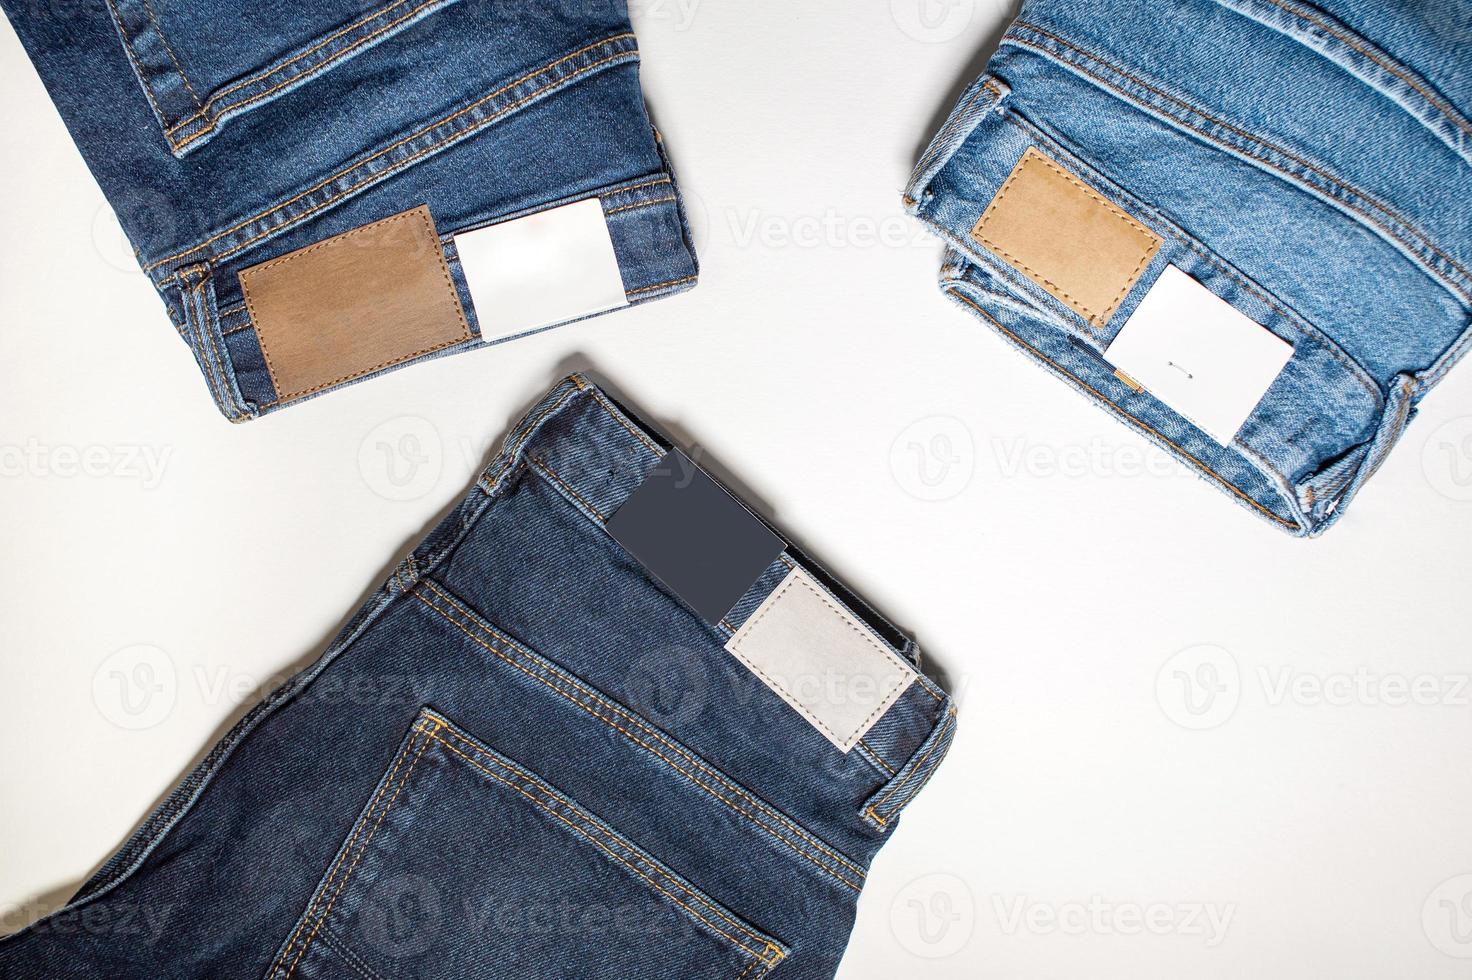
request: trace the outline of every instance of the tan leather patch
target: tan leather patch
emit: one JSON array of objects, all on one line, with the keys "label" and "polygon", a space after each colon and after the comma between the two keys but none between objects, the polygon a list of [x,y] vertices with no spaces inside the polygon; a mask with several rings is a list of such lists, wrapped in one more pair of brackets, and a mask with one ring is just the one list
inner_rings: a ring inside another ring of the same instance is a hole
[{"label": "tan leather patch", "polygon": [[1079,314],[1092,326],[1103,327],[1161,246],[1161,239],[1043,153],[1030,146],[973,229],[972,237]]},{"label": "tan leather patch", "polygon": [[280,401],[295,399],[470,339],[470,330],[452,281],[428,207],[422,206],[343,233],[240,272],[246,305]]}]

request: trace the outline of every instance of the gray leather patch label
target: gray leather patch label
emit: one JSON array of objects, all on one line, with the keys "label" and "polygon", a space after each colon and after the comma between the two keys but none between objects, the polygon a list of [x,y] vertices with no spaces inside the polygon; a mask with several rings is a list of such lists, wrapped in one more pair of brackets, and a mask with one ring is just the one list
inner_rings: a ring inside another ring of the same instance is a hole
[{"label": "gray leather patch label", "polygon": [[870,630],[802,568],[795,568],[726,643],[726,649],[844,753],[850,751],[916,678],[915,670],[876,638]]}]

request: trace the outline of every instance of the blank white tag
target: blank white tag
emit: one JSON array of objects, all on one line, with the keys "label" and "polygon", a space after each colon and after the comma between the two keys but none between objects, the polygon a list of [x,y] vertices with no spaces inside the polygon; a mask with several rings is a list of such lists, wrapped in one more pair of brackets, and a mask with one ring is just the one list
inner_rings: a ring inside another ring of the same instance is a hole
[{"label": "blank white tag", "polygon": [[1107,361],[1224,446],[1231,442],[1293,355],[1293,347],[1228,304],[1172,264],[1165,269],[1103,355]]},{"label": "blank white tag", "polygon": [[484,340],[495,340],[625,306],[627,302],[623,281],[600,200],[596,197],[454,236],[456,247]]},{"label": "blank white tag", "polygon": [[883,644],[848,610],[841,605],[805,570],[796,566],[725,645],[728,650],[841,751],[847,754],[914,681],[917,673]]}]

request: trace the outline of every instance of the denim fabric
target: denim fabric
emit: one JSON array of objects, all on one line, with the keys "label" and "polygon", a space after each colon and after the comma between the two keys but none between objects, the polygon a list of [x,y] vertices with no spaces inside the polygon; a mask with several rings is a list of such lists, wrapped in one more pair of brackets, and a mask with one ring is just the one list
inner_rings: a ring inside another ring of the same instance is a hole
[{"label": "denim fabric", "polygon": [[217,407],[233,421],[247,420],[286,404],[274,386],[238,278],[242,269],[414,207],[428,205],[470,325],[470,338],[427,357],[484,345],[453,245],[453,234],[581,199],[601,199],[630,304],[690,288],[697,275],[696,261],[670,167],[646,113],[637,76],[638,50],[623,0],[525,4],[504,0],[83,0],[0,0],[182,337],[191,348]]},{"label": "denim fabric", "polygon": [[[941,276],[942,289],[1026,353],[1183,460],[1257,514],[1296,535],[1317,535],[1337,520],[1401,435],[1421,399],[1467,351],[1472,295],[1472,6],[1461,0],[1402,5],[1336,0],[1315,7],[1296,0],[1171,0],[1100,5],[1082,0],[1028,0],[981,79],[971,87],[923,155],[906,194],[906,206],[949,245]],[[1121,381],[1101,355],[1165,267],[1172,263],[1295,348],[1294,357],[1228,447],[1220,445],[1161,402]],[[1096,328],[969,236],[974,223],[1027,149],[1038,149],[1165,241],[1106,324]]]},{"label": "denim fabric", "polygon": [[[405,559],[318,661],[253,709],[63,910],[0,942],[2,978],[509,978],[679,978],[832,977],[844,949],[869,864],[951,744],[955,715],[949,696],[919,674],[851,752],[842,753],[723,648],[794,564],[802,566],[910,666],[915,646],[810,560],[790,549],[771,564],[718,627],[711,627],[651,578],[602,526],[663,455],[667,444],[580,376],[562,382],[519,424],[464,501]],[[87,926],[127,915],[152,924],[145,937],[122,941]]]}]

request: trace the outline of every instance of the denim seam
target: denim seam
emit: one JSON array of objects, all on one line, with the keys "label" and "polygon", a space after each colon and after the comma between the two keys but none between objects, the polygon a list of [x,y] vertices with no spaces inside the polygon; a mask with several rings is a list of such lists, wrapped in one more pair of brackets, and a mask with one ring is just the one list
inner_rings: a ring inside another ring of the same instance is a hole
[{"label": "denim seam", "polygon": [[499,462],[492,464],[476,483],[489,496],[494,496],[512,469],[522,462],[521,454],[528,441],[538,430],[541,424],[558,412],[569,400],[581,390],[582,380],[574,378],[578,387],[567,390],[552,404],[546,407],[536,418],[524,423],[525,427],[517,438],[515,443],[504,448]]},{"label": "denim seam", "polygon": [[[1166,216],[1161,210],[1138,199],[1120,186],[1117,192],[1131,196],[1131,204],[1150,214],[1158,224],[1160,233],[1187,249],[1275,312],[1289,325],[1315,343],[1327,354],[1340,363],[1371,397],[1378,408],[1383,408],[1384,396],[1362,367],[1331,338],[1304,318],[1292,312],[1279,300],[1195,239]],[[1028,137],[1075,158],[1080,158],[1029,120],[1015,113],[1002,115],[1004,121],[1022,130]],[[1274,469],[1276,475],[1284,477]]]},{"label": "denim seam", "polygon": [[[457,600],[427,576],[420,582],[440,597],[464,619],[464,624],[417,588],[414,596],[473,641],[607,725],[664,762],[671,771],[678,773],[732,810],[847,887],[856,891],[861,889],[813,854],[812,849],[825,855],[862,881],[865,876],[862,869],[767,804],[761,803],[754,795],[640,718],[559,669],[549,678],[512,658],[499,644],[504,644],[515,650],[526,660],[544,670],[541,658],[520,645],[488,629]],[[615,715],[685,760],[691,766],[746,803],[751,810],[741,809],[736,803],[635,733],[600,713],[599,708]],[[591,705],[570,693],[563,685],[570,686],[590,700]],[[767,819],[777,822],[774,828]]]},{"label": "denim seam", "polygon": [[[237,232],[288,208],[293,204],[360,170],[371,167],[374,161],[415,140],[470,113],[498,97],[545,74],[554,73],[564,64],[602,48],[614,48],[633,40],[633,34],[627,32],[607,37],[532,70],[395,141],[289,198],[183,250],[146,264],[143,271],[150,272],[174,261],[204,250]],[[562,87],[611,62],[638,59],[638,48],[631,45],[606,57],[557,75],[530,93],[453,133],[380,170],[370,170],[367,178],[294,215],[289,215],[279,224],[216,254],[215,259],[228,257],[256,242],[302,220],[352,192],[400,171],[422,156],[445,145],[468,137],[550,90]]]},{"label": "denim seam", "polygon": [[665,203],[673,203],[678,199],[673,195],[671,196],[641,201],[626,205],[621,206],[605,211],[605,216],[610,216],[617,214]]},{"label": "denim seam", "polygon": [[194,87],[190,81],[166,36],[158,20],[154,9],[151,0],[141,0],[150,21],[183,84],[188,91],[196,106],[200,106],[200,99]]},{"label": "denim seam", "polygon": [[1207,464],[1151,425],[1125,411],[1100,391],[1003,325],[968,297],[954,288],[949,288],[946,292],[973,309],[1014,342],[1028,351],[1034,356],[1075,381],[1102,404],[1122,419],[1147,432],[1171,447],[1229,491],[1273,521],[1290,530],[1301,530],[1300,524],[1284,519],[1250,496]]},{"label": "denim seam", "polygon": [[[426,0],[402,16],[351,42],[327,56],[325,60],[305,68],[263,91],[228,104],[216,111],[214,103],[224,96],[264,80],[377,18],[408,0],[396,0],[385,7],[365,16],[289,59],[212,94],[199,111],[176,122],[165,131],[174,150],[180,150],[216,129],[220,120],[227,114],[255,103],[303,79],[317,75],[373,40],[434,7],[442,6],[454,0]],[[175,134],[197,120],[207,117],[207,122],[203,127],[181,139],[175,139]]]},{"label": "denim seam", "polygon": [[558,475],[546,461],[534,453],[529,453],[527,457],[529,464],[555,483],[572,498],[572,502],[600,523],[606,523],[607,517],[589,502],[575,489]]},{"label": "denim seam", "polygon": [[[581,835],[684,909],[697,920],[733,943],[744,952],[774,966],[784,958],[784,952],[726,912],[711,900],[689,889],[654,865],[652,857],[641,853],[642,849],[616,832],[597,825],[598,818],[580,804],[564,799],[541,780],[520,766],[508,766],[488,754],[445,722],[444,730],[476,755],[494,765],[509,769],[529,786],[534,788],[583,819],[587,825],[577,824],[528,791],[450,744],[437,730],[428,735],[470,764],[564,823],[568,828]],[[624,855],[615,852],[608,844],[628,852],[636,859],[644,860],[665,883],[705,906],[710,913],[722,919],[736,931],[743,934],[743,939],[732,936],[698,910],[668,890]],[[761,943],[762,953],[747,947],[744,942]],[[590,829],[598,832],[609,844],[595,840]]]},{"label": "denim seam", "polygon": [[[1288,179],[1290,183],[1315,190],[1323,197],[1356,215],[1417,258],[1418,263],[1464,302],[1472,298],[1465,281],[1472,278],[1472,273],[1436,246],[1430,237],[1388,205],[1328,172],[1323,167],[1215,116],[1083,48],[1048,31],[1018,19],[1002,42],[1029,49],[1075,70],[1134,105],[1163,114],[1171,122],[1214,146],[1239,154]],[[1163,106],[1153,105],[1105,78],[1084,62],[1090,62],[1129,81],[1176,108],[1175,114]],[[1238,143],[1213,134],[1177,115],[1187,113],[1237,137]],[[1322,187],[1272,158],[1279,157],[1321,180],[1327,187]],[[1370,212],[1366,206],[1373,206],[1403,230],[1397,231]],[[1030,31],[1052,42],[1053,46],[1023,37],[1017,31]],[[1435,267],[1439,262],[1455,273],[1454,277]]]},{"label": "denim seam", "polygon": [[1306,11],[1297,4],[1291,5],[1283,0],[1265,0],[1286,13],[1318,28],[1361,54],[1417,92],[1450,123],[1467,134],[1472,135],[1472,124],[1426,80],[1365,39],[1360,38],[1351,31]]},{"label": "denim seam", "polygon": [[696,281],[699,276],[692,275],[665,281],[627,291],[627,295],[631,297],[645,293],[652,292],[665,288],[677,286]]},{"label": "denim seam", "polygon": [[[458,300],[458,294],[441,251],[436,257],[440,273],[449,292],[450,303],[462,330],[461,335],[448,340],[301,390],[285,391],[280,385],[265,338],[257,331],[256,335],[272,381],[279,394],[274,404],[305,396],[413,359],[472,339],[469,325]],[[286,264],[322,248],[345,241],[370,229],[383,228],[402,220],[414,217],[420,218],[430,238],[438,244],[439,238],[426,210],[407,211],[357,228],[252,268],[253,273]],[[239,279],[246,306],[252,323],[258,320],[247,277],[243,273]]]},{"label": "denim seam", "polygon": [[322,942],[336,953],[364,980],[386,980],[375,971],[345,940],[337,936],[336,932],[329,927],[324,927],[320,934]]},{"label": "denim seam", "polygon": [[[915,761],[908,774],[893,781],[878,801],[870,803],[865,809],[864,814],[871,818],[883,829],[903,810],[926,783],[936,767],[928,765],[938,749],[948,749],[956,720],[956,709],[951,706],[924,752]],[[902,789],[906,790],[893,807],[886,808],[886,804]]]},{"label": "denim seam", "polygon": [[[387,814],[396,803],[440,723],[437,719],[430,718],[428,727],[422,723],[416,726],[413,734],[423,733],[425,736],[393,794],[378,812],[378,816],[322,912],[281,979],[289,980],[301,960],[312,944],[320,928],[348,884],[368,847]],[[342,859],[352,850],[354,843],[372,815],[372,805],[362,818],[335,865],[340,871]],[[298,935],[328,889],[332,889],[334,871],[317,895],[296,931]],[[292,947],[289,943],[273,966],[269,980],[280,972],[280,964]],[[412,736],[406,743],[394,767],[395,773],[415,741]],[[375,798],[375,805],[393,779],[391,775],[381,787]]]},{"label": "denim seam", "polygon": [[126,55],[144,94],[161,126],[166,126],[165,117],[153,94],[133,47],[132,42],[123,24],[122,17],[114,0],[106,0]]}]

